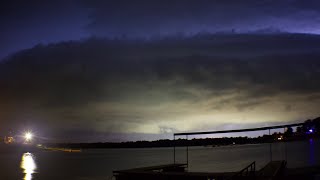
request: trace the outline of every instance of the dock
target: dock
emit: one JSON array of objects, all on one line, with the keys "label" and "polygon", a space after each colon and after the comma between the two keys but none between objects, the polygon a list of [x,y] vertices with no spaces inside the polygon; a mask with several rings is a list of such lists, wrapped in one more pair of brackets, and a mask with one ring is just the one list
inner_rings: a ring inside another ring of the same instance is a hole
[{"label": "dock", "polygon": [[117,171],[113,171],[113,173],[117,180],[122,180],[135,179],[144,180],[151,179],[156,180],[177,179],[177,180],[184,179],[188,180],[189,179],[202,179],[207,180],[211,178],[211,179],[219,177],[224,177],[228,176],[230,177],[235,173],[217,173],[195,172],[187,172],[186,169],[186,165],[188,164],[168,164],[164,165],[154,166],[148,167],[136,168],[132,169]]},{"label": "dock", "polygon": [[146,167],[130,169],[127,170],[113,171],[113,174],[116,180],[125,180],[134,179],[145,180],[149,179],[158,180],[169,180],[173,179],[178,180],[226,180],[241,179],[247,179],[268,180],[272,180],[282,176],[286,168],[286,161],[271,161],[264,167],[258,171],[255,171],[255,161],[237,172],[188,172],[187,169],[186,164],[170,164],[155,166]]},{"label": "dock", "polygon": [[261,177],[261,179],[267,179],[265,180],[274,179],[272,178],[283,176],[285,172],[286,165],[286,161],[272,161],[270,162],[260,170],[257,172],[257,176]]}]

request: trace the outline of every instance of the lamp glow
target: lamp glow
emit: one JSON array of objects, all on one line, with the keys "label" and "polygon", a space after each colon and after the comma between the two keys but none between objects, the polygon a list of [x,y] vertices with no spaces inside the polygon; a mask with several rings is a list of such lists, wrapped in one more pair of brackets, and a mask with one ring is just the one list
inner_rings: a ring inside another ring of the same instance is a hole
[{"label": "lamp glow", "polygon": [[25,134],[25,140],[27,141],[31,141],[32,137],[33,137],[32,133],[28,132]]}]

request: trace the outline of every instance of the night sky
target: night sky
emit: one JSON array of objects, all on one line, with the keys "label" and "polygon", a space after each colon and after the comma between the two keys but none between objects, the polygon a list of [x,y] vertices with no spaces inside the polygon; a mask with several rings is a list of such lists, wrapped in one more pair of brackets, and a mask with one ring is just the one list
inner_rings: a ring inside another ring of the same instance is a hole
[{"label": "night sky", "polygon": [[172,138],[172,132],[233,129],[265,126],[299,122],[319,116],[320,96],[320,1],[276,0],[255,0],[237,1],[193,0],[131,1],[127,0],[107,1],[17,1],[0,1],[0,136],[9,131],[22,132],[26,130],[32,130],[42,139],[61,142],[80,142],[146,140]]}]

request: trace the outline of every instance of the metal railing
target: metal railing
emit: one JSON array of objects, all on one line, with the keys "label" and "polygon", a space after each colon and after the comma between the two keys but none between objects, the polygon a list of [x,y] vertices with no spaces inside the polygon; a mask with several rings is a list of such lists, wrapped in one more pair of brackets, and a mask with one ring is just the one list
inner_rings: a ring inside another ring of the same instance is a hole
[{"label": "metal railing", "polygon": [[[269,135],[271,135],[270,130],[273,129],[278,129],[282,128],[284,129],[290,127],[295,127],[303,125],[305,123],[297,123],[293,124],[290,124],[274,126],[262,127],[258,128],[240,129],[231,130],[213,131],[194,132],[175,133],[174,132],[173,138],[174,142],[173,157],[173,162],[175,165],[176,161],[176,146],[175,144],[176,140],[176,136],[185,136],[188,142],[188,135],[195,135],[214,134],[232,133],[245,132],[258,131],[267,130],[269,131]],[[188,168],[189,162],[189,152],[188,143],[187,141],[186,149],[186,162]],[[272,143],[270,143],[269,153],[270,155],[270,161],[272,161]]]},{"label": "metal railing", "polygon": [[233,177],[240,176],[255,176],[255,170],[256,164],[254,160],[252,163],[251,163],[240,171],[238,172],[234,175],[233,176]]}]

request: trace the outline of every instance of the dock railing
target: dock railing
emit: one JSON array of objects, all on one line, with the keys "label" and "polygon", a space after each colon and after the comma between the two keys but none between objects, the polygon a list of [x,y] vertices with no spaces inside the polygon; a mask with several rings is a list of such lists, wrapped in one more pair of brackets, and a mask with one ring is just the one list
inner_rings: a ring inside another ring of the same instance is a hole
[{"label": "dock railing", "polygon": [[[186,160],[187,168],[189,165],[189,153],[188,138],[189,136],[200,135],[218,134],[231,133],[248,132],[259,131],[268,130],[269,134],[270,135],[271,135],[271,131],[269,130],[276,129],[283,129],[284,133],[285,132],[285,128],[291,127],[295,127],[303,125],[305,123],[296,123],[292,124],[288,124],[275,126],[262,127],[258,128],[238,129],[230,130],[214,131],[210,131],[194,132],[190,132],[174,133],[173,138],[174,142],[173,153],[173,162],[174,164],[177,163],[176,160],[176,137],[181,136],[185,136],[187,141],[186,146]],[[269,143],[269,153],[270,161],[272,161],[272,143]],[[285,145],[285,154],[287,154],[287,150]],[[285,160],[287,160],[287,155],[285,155]]]},{"label": "dock railing", "polygon": [[254,160],[252,163],[251,163],[240,171],[238,172],[234,175],[233,176],[233,177],[240,176],[255,176],[255,172],[256,164]]}]

